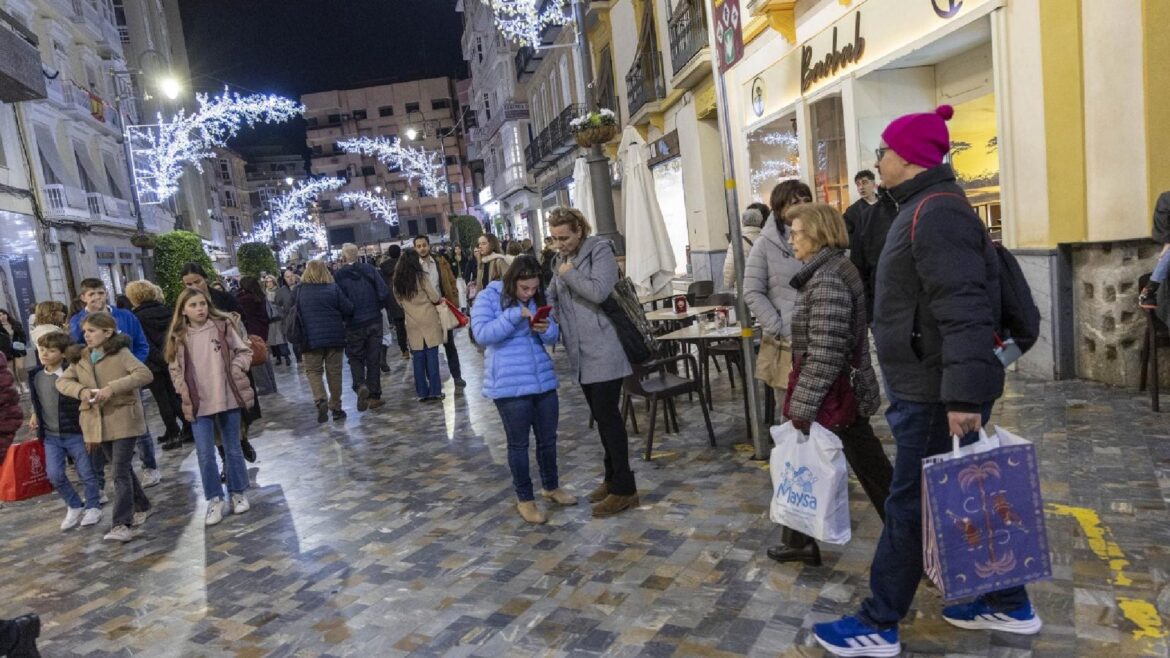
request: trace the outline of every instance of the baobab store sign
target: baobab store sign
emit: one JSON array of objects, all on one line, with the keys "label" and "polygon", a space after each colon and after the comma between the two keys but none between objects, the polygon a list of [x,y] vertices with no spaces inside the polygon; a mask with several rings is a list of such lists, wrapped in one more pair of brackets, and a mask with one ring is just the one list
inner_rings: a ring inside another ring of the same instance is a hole
[{"label": "baobab store sign", "polygon": [[[845,9],[838,18],[811,35],[803,34],[797,25],[799,45],[794,49],[762,70],[743,70],[743,63],[736,68],[736,74],[742,82],[743,105],[749,123],[785,110],[800,97],[811,94],[862,67],[869,67],[901,52],[924,46],[986,15],[995,8],[1003,5],[1005,0],[866,0],[852,9]],[[766,95],[753,94],[753,87],[767,89]]]}]

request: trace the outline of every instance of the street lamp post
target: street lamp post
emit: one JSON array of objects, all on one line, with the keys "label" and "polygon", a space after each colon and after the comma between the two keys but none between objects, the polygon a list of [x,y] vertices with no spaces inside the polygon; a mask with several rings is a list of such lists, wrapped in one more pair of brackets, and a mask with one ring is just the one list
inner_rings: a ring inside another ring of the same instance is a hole
[{"label": "street lamp post", "polygon": [[[586,161],[589,168],[594,208],[594,222],[598,236],[612,241],[618,256],[625,256],[624,236],[617,230],[613,196],[612,177],[609,158],[605,155],[600,144],[594,143],[587,152]],[[577,49],[581,61],[587,111],[597,106],[596,93],[594,86],[592,54],[589,44],[585,18],[585,0],[573,0],[572,3],[577,32]]]}]

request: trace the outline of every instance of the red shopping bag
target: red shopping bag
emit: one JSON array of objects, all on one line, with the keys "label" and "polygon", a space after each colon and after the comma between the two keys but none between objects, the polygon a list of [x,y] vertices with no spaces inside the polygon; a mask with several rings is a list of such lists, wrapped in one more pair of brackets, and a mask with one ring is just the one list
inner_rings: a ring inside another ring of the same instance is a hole
[{"label": "red shopping bag", "polygon": [[443,302],[451,312],[458,324],[458,328],[465,328],[469,323],[469,318],[464,314],[460,310],[457,306],[444,297]]},{"label": "red shopping bag", "polygon": [[50,493],[53,489],[47,474],[44,445],[37,439],[10,445],[6,456],[0,468],[0,500],[9,502],[23,500]]}]

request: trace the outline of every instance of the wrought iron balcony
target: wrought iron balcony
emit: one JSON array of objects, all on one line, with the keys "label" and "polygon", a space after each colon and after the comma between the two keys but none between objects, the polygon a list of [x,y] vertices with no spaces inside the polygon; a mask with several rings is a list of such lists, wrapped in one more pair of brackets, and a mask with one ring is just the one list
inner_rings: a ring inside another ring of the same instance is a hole
[{"label": "wrought iron balcony", "polygon": [[657,50],[649,50],[644,52],[636,58],[626,77],[627,82],[629,115],[632,117],[648,103],[663,99],[666,95],[661,59]]},{"label": "wrought iron balcony", "polygon": [[673,72],[675,76],[705,47],[709,45],[705,8],[703,3],[688,1],[683,3],[669,22],[670,43]]},{"label": "wrought iron balcony", "polygon": [[529,171],[535,173],[544,169],[575,146],[575,138],[570,130],[570,122],[585,113],[585,105],[573,104],[564,108],[558,115],[525,149],[526,164]]}]

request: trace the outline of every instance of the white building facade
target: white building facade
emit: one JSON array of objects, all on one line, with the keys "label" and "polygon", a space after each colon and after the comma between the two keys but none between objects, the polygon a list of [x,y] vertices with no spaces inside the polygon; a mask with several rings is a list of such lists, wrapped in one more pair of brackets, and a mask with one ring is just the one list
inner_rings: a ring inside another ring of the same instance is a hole
[{"label": "white building facade", "polygon": [[471,77],[468,98],[476,118],[476,126],[469,130],[468,159],[483,162],[484,183],[477,199],[482,218],[488,221],[496,235],[518,238],[529,237],[539,242],[539,218],[540,200],[525,158],[525,150],[535,136],[531,127],[529,102],[525,85],[517,74],[517,55],[520,48],[506,39],[495,27],[491,9],[481,0],[464,0],[456,8],[464,14],[463,55],[469,66]]}]

